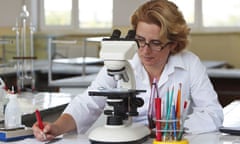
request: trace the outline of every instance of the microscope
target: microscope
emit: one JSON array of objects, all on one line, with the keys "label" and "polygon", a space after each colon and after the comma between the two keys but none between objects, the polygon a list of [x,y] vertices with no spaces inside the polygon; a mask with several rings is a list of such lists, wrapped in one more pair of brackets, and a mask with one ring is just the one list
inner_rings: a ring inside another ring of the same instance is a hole
[{"label": "microscope", "polygon": [[138,144],[142,143],[147,140],[150,134],[149,128],[139,123],[132,123],[132,116],[138,116],[137,108],[142,106],[145,103],[142,99],[136,96],[137,95],[142,92],[147,92],[144,90],[136,90],[135,78],[132,67],[128,61],[137,52],[138,44],[135,40],[135,31],[129,29],[127,36],[124,38],[120,38],[121,31],[117,30],[114,30],[110,38],[104,38],[101,43],[100,57],[104,60],[104,64],[106,67],[108,75],[113,77],[114,80],[116,80],[117,84],[116,88],[109,89],[107,88],[102,88],[97,90],[89,91],[89,96],[102,96],[106,97],[107,104],[104,111],[104,115],[106,116],[106,124],[91,131],[89,135],[89,139],[92,144],[98,144],[102,143],[107,144]]}]

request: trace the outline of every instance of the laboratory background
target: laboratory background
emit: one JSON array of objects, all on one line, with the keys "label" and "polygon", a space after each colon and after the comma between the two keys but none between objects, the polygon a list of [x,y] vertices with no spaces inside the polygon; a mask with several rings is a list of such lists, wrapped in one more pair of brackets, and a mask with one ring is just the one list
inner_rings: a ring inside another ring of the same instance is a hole
[{"label": "laboratory background", "polygon": [[[90,84],[103,65],[103,61],[99,57],[99,53],[101,49],[101,40],[105,37],[109,37],[114,29],[120,29],[124,37],[131,28],[130,23],[130,17],[134,10],[148,0],[0,0],[0,77],[2,81],[0,86],[14,91],[18,93],[19,103],[22,113],[22,123],[30,127],[36,121],[34,111],[40,109],[43,120],[53,121],[58,117],[70,101],[78,94],[83,92]],[[178,5],[189,25],[191,29],[190,45],[186,48],[198,55],[206,68],[211,81],[219,97],[219,101],[224,108],[240,99],[240,14],[239,16],[240,2],[237,0],[220,1],[218,0],[171,0]],[[4,116],[0,115],[0,119],[2,123]]]}]

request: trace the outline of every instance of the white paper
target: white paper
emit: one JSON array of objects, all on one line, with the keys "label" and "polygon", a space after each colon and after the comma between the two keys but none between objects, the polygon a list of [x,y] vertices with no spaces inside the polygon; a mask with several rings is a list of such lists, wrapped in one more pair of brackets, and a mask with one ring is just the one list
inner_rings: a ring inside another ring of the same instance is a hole
[{"label": "white paper", "polygon": [[[90,143],[86,136],[82,135],[69,135],[67,136],[62,138],[62,139],[55,142],[53,143],[56,144],[90,144]],[[26,139],[18,141],[13,142],[9,142],[7,143],[14,144],[43,144],[47,143],[47,141],[45,142],[41,142],[34,138],[26,138]],[[2,144],[1,141],[0,144]],[[62,137],[61,135],[60,137]],[[4,142],[2,143],[4,144]]]}]

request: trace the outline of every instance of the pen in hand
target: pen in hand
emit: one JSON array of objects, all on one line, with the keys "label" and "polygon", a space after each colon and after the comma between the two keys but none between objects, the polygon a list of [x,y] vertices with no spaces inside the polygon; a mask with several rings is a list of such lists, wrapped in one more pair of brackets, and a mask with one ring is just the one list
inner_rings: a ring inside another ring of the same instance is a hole
[{"label": "pen in hand", "polygon": [[[37,121],[38,123],[39,128],[42,130],[44,129],[44,127],[41,116],[39,110],[36,110],[35,112]],[[46,140],[46,136],[43,132],[42,134],[45,141]]]}]

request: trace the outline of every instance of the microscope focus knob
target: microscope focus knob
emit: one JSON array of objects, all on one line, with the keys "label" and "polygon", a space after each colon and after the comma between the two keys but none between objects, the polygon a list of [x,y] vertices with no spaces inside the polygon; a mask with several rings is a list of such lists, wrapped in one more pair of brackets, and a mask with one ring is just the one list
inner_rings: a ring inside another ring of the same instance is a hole
[{"label": "microscope focus knob", "polygon": [[136,106],[139,107],[143,106],[144,104],[144,100],[141,98],[134,98],[136,99],[135,102]]},{"label": "microscope focus knob", "polygon": [[129,112],[129,116],[137,116],[139,114],[137,110],[137,108],[143,106],[144,102],[145,101],[141,98],[136,98],[138,97],[132,99],[131,107],[130,105],[131,108]]},{"label": "microscope focus knob", "polygon": [[104,114],[107,115],[113,115],[113,110],[104,110]]}]

